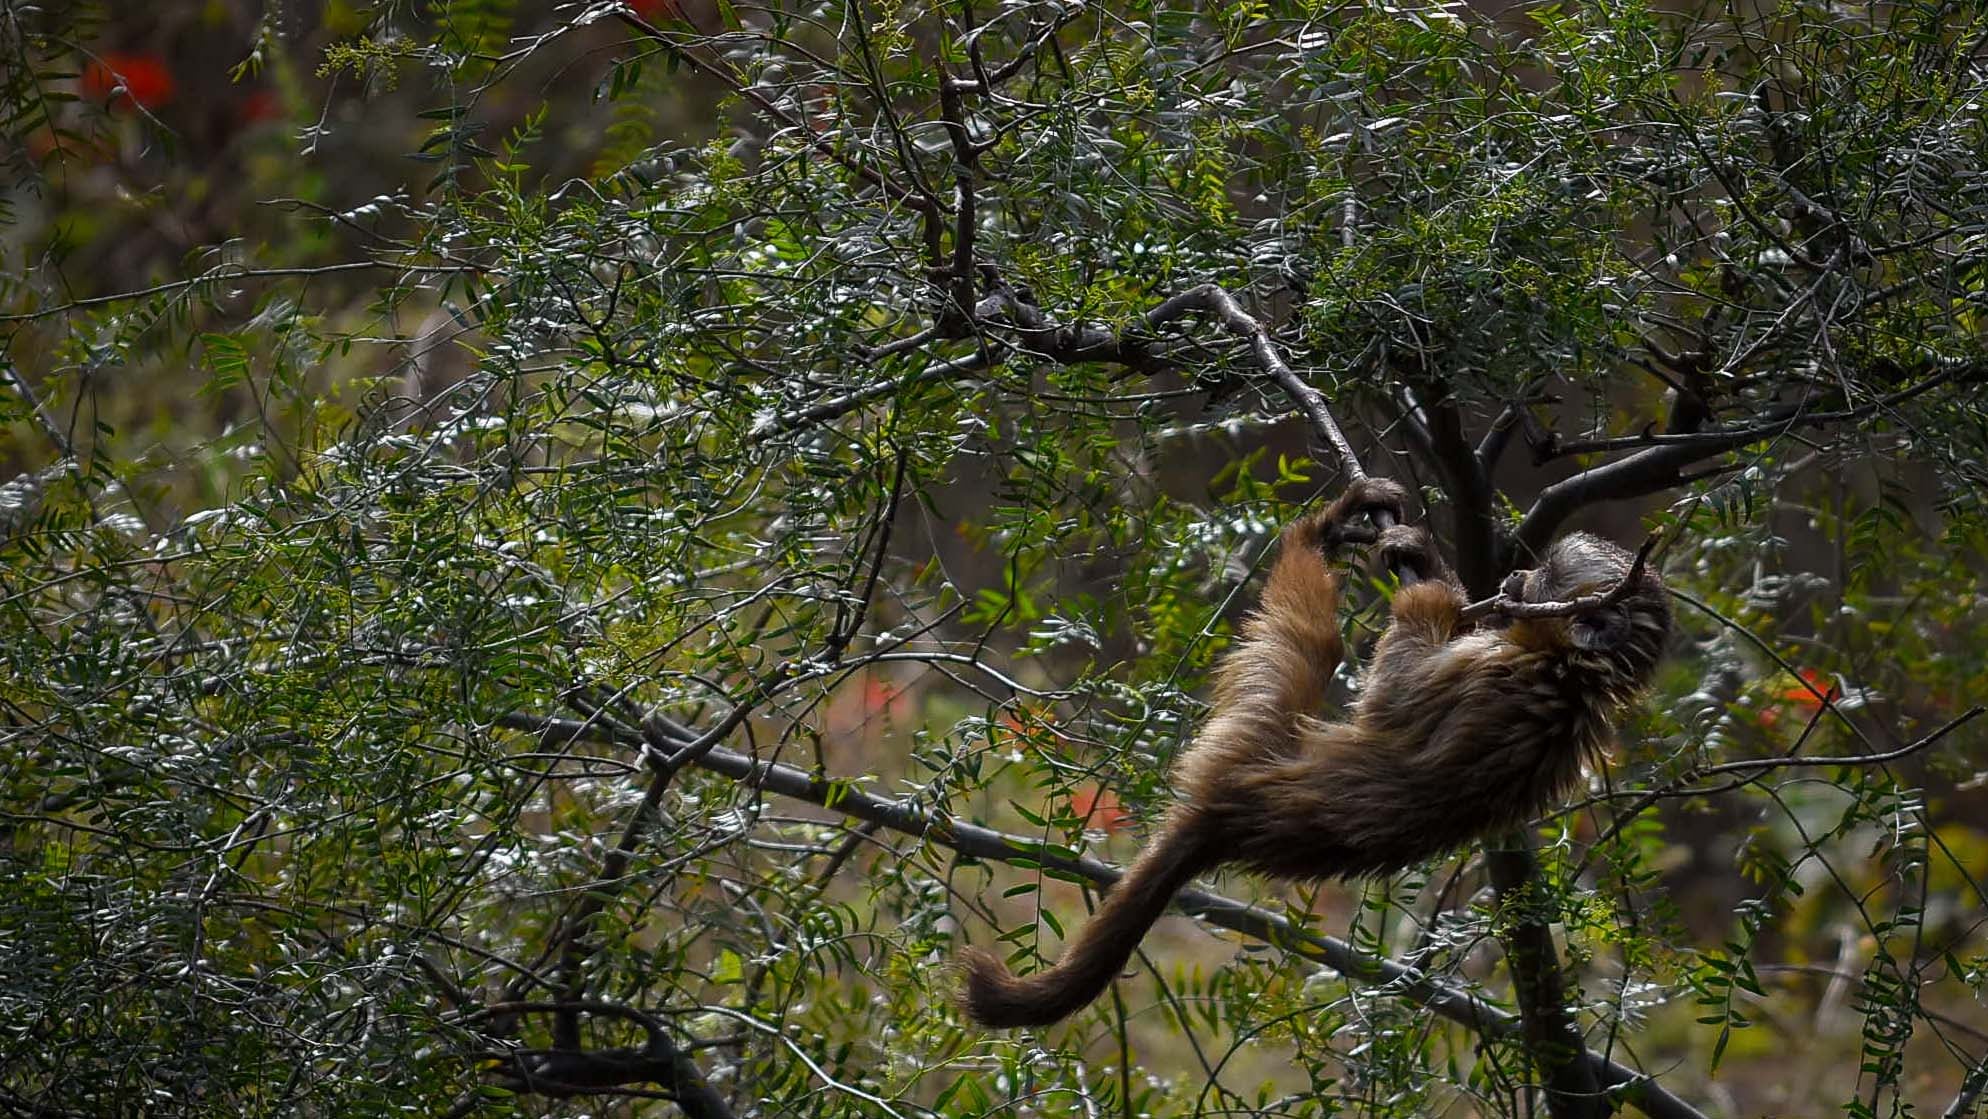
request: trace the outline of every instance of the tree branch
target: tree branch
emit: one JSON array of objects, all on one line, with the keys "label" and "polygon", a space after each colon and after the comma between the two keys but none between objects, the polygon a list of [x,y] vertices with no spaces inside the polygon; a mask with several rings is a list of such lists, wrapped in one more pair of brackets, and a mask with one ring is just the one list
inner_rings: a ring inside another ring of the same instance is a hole
[{"label": "tree branch", "polygon": [[[960,855],[1000,862],[1025,860],[1105,888],[1118,881],[1121,870],[1092,857],[1063,855],[1027,839],[928,812],[906,802],[888,799],[786,765],[760,761],[713,746],[692,764],[763,791],[807,802],[957,851]],[[1342,940],[1306,930],[1279,914],[1197,888],[1176,895],[1180,908],[1213,924],[1280,946],[1391,995],[1406,998],[1491,1039],[1514,1040],[1522,1034],[1518,1018],[1466,990],[1394,960],[1365,954]],[[1654,1119],[1705,1119],[1703,1114],[1648,1076],[1583,1048],[1575,1059],[1598,1089],[1632,1103]],[[496,719],[497,725],[558,742],[582,740],[628,749],[643,749],[639,733],[606,724],[512,712]]]},{"label": "tree branch", "polygon": [[941,212],[943,208],[939,200],[928,192],[904,186],[881,171],[853,157],[773,101],[759,88],[742,80],[719,60],[709,58],[631,11],[623,9],[614,16],[618,21],[682,61],[693,70],[710,76],[797,135],[811,148],[873,186],[887,199],[898,202],[929,216]]},{"label": "tree branch", "polygon": [[1587,1052],[1576,1021],[1567,1004],[1566,984],[1549,922],[1540,905],[1543,882],[1529,840],[1521,833],[1509,837],[1504,845],[1487,844],[1483,855],[1501,917],[1508,919],[1504,936],[1508,964],[1519,1005],[1519,1024],[1527,1054],[1537,1067],[1545,1083],[1549,1113],[1556,1119],[1602,1119],[1615,1110],[1601,1091],[1606,1085],[1598,1075],[1594,1055]]},{"label": "tree branch", "polygon": [[1488,475],[1466,436],[1463,422],[1446,385],[1435,379],[1419,378],[1403,390],[1410,417],[1420,425],[1422,451],[1440,477],[1445,493],[1449,496],[1453,521],[1453,544],[1459,577],[1473,593],[1481,593],[1496,584],[1507,568],[1504,543],[1494,511],[1494,496]]},{"label": "tree branch", "polygon": [[989,71],[980,56],[978,41],[979,29],[967,36],[965,41],[977,75],[975,79],[946,78],[943,85],[958,93],[989,93],[1019,72],[1038,52],[1043,45],[1088,9],[1082,5],[1071,5],[1068,9],[1022,45],[1010,60]]},{"label": "tree branch", "polygon": [[1505,405],[1477,445],[1474,454],[1478,470],[1488,479],[1505,452],[1512,434],[1520,427],[1521,413],[1525,406],[1522,400],[1515,400]]},{"label": "tree branch", "polygon": [[1929,748],[1952,732],[1979,717],[1988,709],[1978,705],[1970,708],[1924,736],[1896,749],[1870,754],[1847,756],[1779,756],[1767,758],[1747,759],[1692,768],[1683,780],[1691,780],[1727,773],[1753,773],[1780,768],[1819,767],[1848,767],[1882,765],[1905,758]]},{"label": "tree branch", "polygon": [[654,1083],[681,1108],[687,1119],[734,1119],[731,1108],[653,1014],[620,1004],[587,999],[552,1002],[505,1001],[479,1007],[462,1019],[465,1024],[492,1017],[503,1018],[532,1013],[550,1014],[562,1022],[585,1015],[626,1019],[639,1025],[647,1037],[642,1048],[619,1047],[584,1049],[576,1038],[549,1049],[508,1049],[485,1054],[507,1063],[501,1074],[507,1089],[558,1098],[594,1093],[635,1084]]},{"label": "tree branch", "polygon": [[[1602,1090],[1611,1083],[1588,1059],[1579,1024],[1568,1004],[1567,983],[1547,917],[1536,902],[1544,885],[1527,834],[1516,832],[1485,843],[1484,859],[1497,900],[1507,961],[1520,1010],[1518,1025],[1527,1055],[1544,1081],[1549,1111],[1558,1119],[1589,1119],[1608,1115],[1616,1109]],[[1471,592],[1482,594],[1499,585],[1511,567],[1511,552],[1500,532],[1486,466],[1467,440],[1461,419],[1439,378],[1409,376],[1405,399],[1410,418],[1420,426],[1424,454],[1438,472],[1452,503],[1458,570]],[[1528,610],[1578,608],[1580,604],[1517,604]],[[1431,398],[1426,402],[1416,397],[1415,384]],[[1618,596],[1627,593],[1633,582],[1613,589]],[[1630,579],[1641,578],[1640,557]],[[1502,593],[1487,601],[1496,604],[1507,599]]]},{"label": "tree branch", "polygon": [[[1950,362],[1909,387],[1863,405],[1831,412],[1810,412],[1797,404],[1770,411],[1762,422],[1729,429],[1644,434],[1621,440],[1597,441],[1587,446],[1592,450],[1609,450],[1641,445],[1644,449],[1617,461],[1593,467],[1543,488],[1515,534],[1522,554],[1538,555],[1568,516],[1587,505],[1604,500],[1623,500],[1658,492],[1688,483],[1683,467],[1804,426],[1862,420],[1918,396],[1939,385],[1988,373],[1988,361]],[[1547,457],[1566,448],[1555,447]]]},{"label": "tree branch", "polygon": [[1520,556],[1539,556],[1567,518],[1580,509],[1603,500],[1623,500],[1655,493],[1684,484],[1681,468],[1760,439],[1750,429],[1689,444],[1652,447],[1621,460],[1590,469],[1545,487],[1521,521],[1514,537]]},{"label": "tree branch", "polygon": [[1963,1119],[1972,1112],[1976,1102],[1988,1087],[1988,1058],[1983,1058],[1969,1071],[1956,1095],[1942,1115],[1941,1119]]},{"label": "tree branch", "polygon": [[1336,421],[1323,394],[1300,378],[1283,359],[1262,323],[1242,310],[1232,295],[1216,283],[1204,283],[1161,302],[1146,316],[1150,326],[1168,321],[1193,308],[1215,314],[1229,331],[1249,341],[1256,363],[1266,372],[1306,415],[1315,433],[1337,456],[1348,482],[1363,479],[1367,475]]},{"label": "tree branch", "polygon": [[[1146,312],[1139,322],[1149,331],[1171,323],[1196,310],[1214,315],[1230,332],[1247,341],[1256,364],[1305,415],[1317,437],[1332,450],[1349,481],[1367,476],[1324,396],[1289,367],[1262,322],[1247,313],[1227,290],[1211,281],[1166,298]],[[1024,351],[1062,363],[1109,362],[1149,371],[1155,364],[1155,355],[1144,339],[1086,324],[1061,324],[1043,314],[1040,308],[990,273],[990,293],[972,306],[968,325],[978,333],[1013,326]],[[836,419],[872,401],[889,397],[912,387],[964,373],[981,373],[1000,363],[995,355],[984,353],[938,362],[897,381],[867,386],[798,411],[766,417],[753,431],[759,437],[793,431]],[[928,341],[938,336],[936,332],[921,332],[916,337]],[[894,343],[873,352],[901,352]]]},{"label": "tree branch", "polygon": [[1708,431],[1679,430],[1676,424],[1670,432],[1645,431],[1636,435],[1601,439],[1560,441],[1556,438],[1538,452],[1542,461],[1567,455],[1600,453],[1655,446],[1715,446],[1728,443],[1733,436],[1751,435],[1761,440],[1777,437],[1801,428],[1863,419],[1918,396],[1939,385],[1988,370],[1988,362],[1953,367],[1927,376],[1916,384],[1860,406],[1830,411],[1809,411],[1805,404],[1789,404],[1766,410],[1760,422],[1744,427]]}]

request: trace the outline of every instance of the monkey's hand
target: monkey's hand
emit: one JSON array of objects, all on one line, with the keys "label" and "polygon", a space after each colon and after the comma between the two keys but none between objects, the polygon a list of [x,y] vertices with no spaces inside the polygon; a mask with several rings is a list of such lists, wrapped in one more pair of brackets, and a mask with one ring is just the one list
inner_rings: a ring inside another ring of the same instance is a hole
[{"label": "monkey's hand", "polygon": [[1381,538],[1381,532],[1372,522],[1373,513],[1387,513],[1398,524],[1403,520],[1407,493],[1403,487],[1389,479],[1369,476],[1354,482],[1328,507],[1303,519],[1294,526],[1301,542],[1328,554],[1335,554],[1349,546],[1372,544]]},{"label": "monkey's hand", "polygon": [[1397,524],[1380,533],[1375,562],[1386,570],[1412,573],[1419,581],[1455,584],[1455,578],[1434,547],[1431,537],[1424,528]]}]

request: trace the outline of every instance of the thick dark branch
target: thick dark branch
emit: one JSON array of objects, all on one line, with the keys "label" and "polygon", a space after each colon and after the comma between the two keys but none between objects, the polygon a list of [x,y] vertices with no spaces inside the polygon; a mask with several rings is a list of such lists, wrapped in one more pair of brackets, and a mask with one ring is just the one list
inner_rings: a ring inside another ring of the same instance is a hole
[{"label": "thick dark branch", "polygon": [[[1484,859],[1501,915],[1508,925],[1503,937],[1520,1011],[1518,1023],[1526,1051],[1545,1081],[1549,1113],[1556,1119],[1604,1119],[1616,1109],[1602,1092],[1611,1085],[1595,1054],[1588,1052],[1568,1003],[1564,975],[1553,939],[1549,917],[1539,911],[1542,880],[1536,859],[1525,836],[1519,834],[1511,844],[1487,844]],[[1637,1101],[1647,1114],[1656,1115],[1647,1102]]]},{"label": "thick dark branch", "polygon": [[[1588,1062],[1579,1023],[1569,1004],[1567,979],[1553,939],[1550,916],[1540,912],[1535,900],[1544,890],[1528,836],[1518,833],[1485,844],[1485,863],[1497,896],[1507,963],[1520,1010],[1519,1026],[1527,1055],[1544,1081],[1549,1111],[1557,1119],[1597,1119],[1616,1110],[1601,1090],[1608,1081]],[[1427,457],[1439,474],[1451,499],[1458,572],[1472,593],[1486,594],[1508,571],[1510,551],[1501,532],[1485,459],[1470,444],[1460,415],[1444,383],[1434,376],[1410,376],[1403,391],[1411,419],[1420,427]],[[1523,418],[1523,397],[1500,421],[1515,424]],[[1631,579],[1641,577],[1641,559]],[[1490,602],[1509,599],[1501,593]]]},{"label": "thick dark branch", "polygon": [[1690,444],[1653,447],[1623,459],[1584,471],[1544,488],[1522,520],[1514,536],[1521,556],[1539,556],[1567,518],[1580,509],[1603,500],[1623,500],[1644,496],[1685,484],[1682,468],[1760,439],[1750,429]]},{"label": "thick dark branch", "polygon": [[1521,413],[1526,405],[1521,401],[1515,401],[1508,404],[1502,409],[1476,447],[1474,454],[1478,471],[1488,479],[1508,447],[1511,435],[1520,428]]},{"label": "thick dark branch", "polygon": [[651,1014],[625,1005],[591,1000],[551,1002],[508,1001],[482,1006],[462,1020],[466,1023],[525,1014],[550,1014],[562,1022],[583,1015],[618,1018],[634,1022],[646,1033],[646,1042],[640,1049],[624,1047],[582,1048],[576,1038],[551,1049],[511,1049],[485,1054],[506,1062],[500,1070],[506,1089],[561,1098],[653,1082],[680,1107],[688,1119],[732,1119],[733,1112],[721,1094],[713,1088],[687,1054],[672,1041],[665,1026]]},{"label": "thick dark branch", "polygon": [[965,41],[976,72],[975,79],[951,78],[945,80],[944,87],[955,93],[989,93],[1019,72],[1038,52],[1042,46],[1087,10],[1083,4],[1073,4],[1058,18],[1047,25],[1020,47],[1015,56],[992,70],[987,69],[980,56],[978,40],[984,28],[976,29],[967,36]]},{"label": "thick dark branch", "polygon": [[1504,572],[1502,542],[1489,478],[1465,433],[1462,417],[1444,384],[1422,378],[1416,386],[1403,389],[1411,420],[1419,427],[1421,452],[1438,473],[1450,502],[1453,519],[1453,544],[1459,575],[1471,593],[1484,593]]},{"label": "thick dark branch", "polygon": [[[1909,387],[1857,407],[1827,412],[1813,412],[1800,405],[1784,405],[1769,411],[1761,423],[1718,430],[1644,434],[1622,440],[1596,441],[1589,449],[1604,450],[1637,445],[1645,448],[1630,456],[1583,471],[1543,489],[1516,532],[1522,554],[1538,554],[1570,514],[1598,501],[1632,499],[1681,485],[1691,480],[1682,473],[1685,467],[1759,441],[1783,435],[1800,427],[1860,421],[1906,402],[1942,384],[1979,378],[1988,368],[1988,361],[1950,362]],[[1560,444],[1551,449],[1555,453],[1580,444]]]},{"label": "thick dark branch", "polygon": [[[946,279],[949,301],[942,319],[962,319],[974,301],[974,243],[977,226],[976,151],[972,144],[959,94],[942,80],[940,91],[942,117],[954,154],[955,189],[952,258]],[[933,261],[934,268],[940,267],[940,261]]]},{"label": "thick dark branch", "polygon": [[[1598,1119],[1616,1110],[1602,1090],[1611,1082],[1588,1058],[1578,1021],[1568,1003],[1566,978],[1553,939],[1550,917],[1539,912],[1535,901],[1543,887],[1528,837],[1520,832],[1486,844],[1484,860],[1498,899],[1506,957],[1520,1011],[1517,1023],[1528,1056],[1544,1080],[1549,1110],[1556,1119]],[[1487,469],[1466,438],[1461,418],[1440,380],[1421,376],[1404,389],[1407,417],[1418,434],[1422,452],[1437,470],[1452,501],[1459,572],[1472,593],[1486,593],[1506,573],[1509,553],[1500,534]],[[1514,423],[1524,417],[1516,411],[1508,417]],[[1501,594],[1488,602],[1496,603],[1508,597]],[[1417,388],[1429,398],[1418,399]]]},{"label": "thick dark branch", "polygon": [[[693,764],[758,789],[809,803],[952,849],[966,856],[1002,862],[1025,861],[1107,887],[1118,880],[1120,869],[1089,857],[1064,855],[1023,838],[927,812],[907,802],[887,799],[789,766],[763,762],[720,748],[710,748]],[[1181,908],[1214,924],[1285,948],[1395,996],[1407,998],[1488,1037],[1507,1040],[1520,1036],[1519,1019],[1465,990],[1399,962],[1362,953],[1341,939],[1310,932],[1279,914],[1205,891],[1189,888],[1176,897]],[[1702,1113],[1664,1089],[1659,1083],[1600,1054],[1582,1050],[1580,1062],[1604,1091],[1615,1092],[1655,1119],[1704,1119]],[[643,747],[640,735],[613,726],[519,713],[499,717],[498,725],[558,741],[581,739],[635,750]]]}]

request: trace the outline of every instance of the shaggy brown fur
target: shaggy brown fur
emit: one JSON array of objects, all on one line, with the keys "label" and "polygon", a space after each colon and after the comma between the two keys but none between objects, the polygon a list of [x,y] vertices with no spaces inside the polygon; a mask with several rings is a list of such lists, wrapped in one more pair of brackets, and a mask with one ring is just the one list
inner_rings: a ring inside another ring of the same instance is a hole
[{"label": "shaggy brown fur", "polygon": [[[965,951],[963,1006],[970,1018],[990,1028],[1051,1024],[1103,993],[1176,891],[1201,872],[1229,863],[1274,876],[1310,880],[1389,873],[1532,819],[1561,801],[1608,734],[1608,718],[1648,682],[1671,626],[1667,597],[1654,571],[1616,604],[1580,615],[1465,627],[1463,594],[1421,530],[1396,525],[1377,536],[1382,560],[1423,577],[1394,596],[1392,623],[1376,647],[1364,690],[1349,720],[1327,723],[1313,716],[1342,653],[1339,632],[1340,579],[1323,558],[1344,544],[1375,542],[1375,531],[1356,521],[1379,509],[1400,520],[1404,492],[1391,482],[1367,478],[1325,509],[1287,527],[1258,610],[1218,672],[1212,716],[1174,770],[1179,798],[1155,836],[1054,966],[1019,979],[990,951]],[[1529,602],[1564,601],[1612,587],[1631,570],[1631,554],[1595,537],[1577,533],[1555,543],[1539,567],[1507,582],[1508,592]]]}]

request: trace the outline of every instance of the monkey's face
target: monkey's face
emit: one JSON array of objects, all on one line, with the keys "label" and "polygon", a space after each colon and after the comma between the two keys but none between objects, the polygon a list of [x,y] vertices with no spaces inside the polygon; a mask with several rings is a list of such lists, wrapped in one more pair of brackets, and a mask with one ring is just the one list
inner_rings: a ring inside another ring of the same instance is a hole
[{"label": "monkey's face", "polygon": [[[1618,603],[1558,620],[1568,644],[1585,655],[1593,667],[1632,687],[1645,681],[1659,659],[1671,624],[1669,601],[1659,574],[1647,566],[1632,591]],[[1586,533],[1573,533],[1554,542],[1538,568],[1514,573],[1507,581],[1505,592],[1530,603],[1559,602],[1610,592],[1630,572],[1635,555],[1603,539]]]}]

